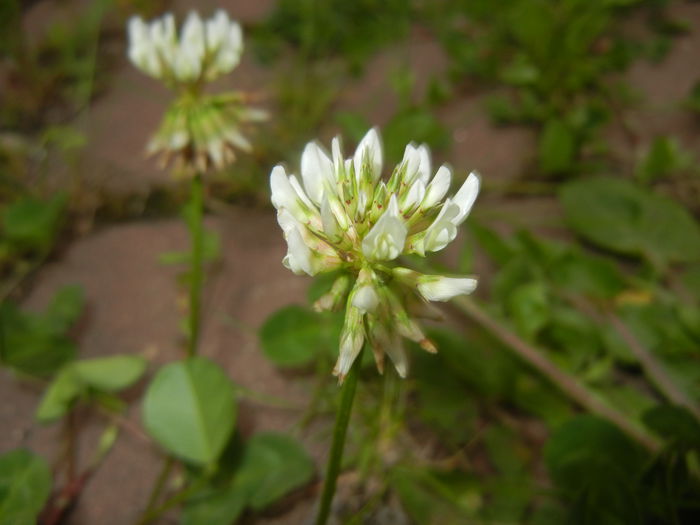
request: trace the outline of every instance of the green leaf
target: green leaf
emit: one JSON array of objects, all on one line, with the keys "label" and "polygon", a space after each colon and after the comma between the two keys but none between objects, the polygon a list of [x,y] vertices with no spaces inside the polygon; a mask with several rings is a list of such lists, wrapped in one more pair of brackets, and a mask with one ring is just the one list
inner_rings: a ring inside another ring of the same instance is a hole
[{"label": "green leaf", "polygon": [[665,405],[660,405],[649,409],[642,416],[643,421],[647,427],[663,438],[672,443],[676,443],[688,447],[700,447],[700,424],[688,410],[679,406]]},{"label": "green leaf", "polygon": [[328,337],[323,331],[320,315],[299,306],[293,305],[283,308],[272,314],[261,327],[259,334],[263,351],[268,358],[279,367],[296,367],[305,365],[313,361],[321,349],[328,344]]},{"label": "green leaf", "polygon": [[648,460],[642,450],[616,427],[606,421],[590,415],[582,415],[571,420],[555,431],[545,446],[544,455],[550,475],[561,491],[570,514],[567,523],[599,523],[622,524],[638,522],[641,503],[637,498],[638,491],[637,481]]},{"label": "green leaf", "polygon": [[24,197],[16,201],[4,210],[2,217],[2,225],[4,233],[7,239],[23,248],[44,250],[49,247],[57,230],[66,202],[65,194],[59,193],[47,201],[29,197]]},{"label": "green leaf", "polygon": [[636,176],[642,182],[647,184],[668,176],[685,168],[692,164],[692,157],[683,151],[675,138],[662,136],[655,138],[648,150],[639,163],[636,168]]},{"label": "green leaf", "polygon": [[37,516],[44,506],[50,494],[52,482],[49,466],[42,458],[28,451],[19,449],[0,455],[0,523],[7,525],[27,525],[31,523],[36,523]]},{"label": "green leaf", "polygon": [[205,489],[187,501],[182,513],[182,525],[230,525],[235,522],[245,509],[248,498],[248,493],[234,482],[224,486]]},{"label": "green leaf", "polygon": [[510,295],[508,301],[508,309],[519,333],[528,338],[532,339],[546,324],[550,316],[550,306],[546,288],[542,282],[532,282],[518,286]]},{"label": "green leaf", "polygon": [[685,209],[673,201],[646,191],[625,180],[599,177],[572,182],[565,185],[560,195],[567,221],[578,234],[597,245],[615,252],[646,257],[651,261],[660,263],[679,262],[700,260],[700,229],[697,223]]},{"label": "green leaf", "polygon": [[136,382],[144,374],[147,364],[146,360],[142,356],[128,355],[118,355],[114,356],[81,360],[71,364],[77,377],[86,384],[101,391],[112,392],[124,389]]},{"label": "green leaf", "polygon": [[547,466],[554,481],[563,488],[576,491],[582,487],[599,482],[606,478],[610,480],[622,480],[632,478],[643,469],[645,458],[639,448],[616,427],[606,421],[590,415],[582,415],[570,420],[555,431],[545,446],[544,455]]},{"label": "green leaf", "polygon": [[58,373],[48,387],[43,397],[37,410],[36,417],[39,422],[46,423],[54,421],[64,416],[70,409],[72,404],[81,394],[84,390],[84,385],[76,375],[72,367],[68,365]]},{"label": "green leaf", "polygon": [[539,161],[541,170],[546,174],[558,174],[571,171],[576,152],[576,139],[574,133],[564,121],[557,119],[552,119],[547,122],[541,134],[539,145]]},{"label": "green leaf", "polygon": [[46,318],[51,322],[57,332],[67,331],[79,318],[84,308],[84,292],[81,286],[75,285],[70,285],[61,288],[53,298],[45,314]]},{"label": "green leaf", "polygon": [[236,474],[236,485],[248,494],[248,505],[255,510],[259,510],[267,506],[292,490],[305,484],[312,478],[314,471],[314,464],[302,446],[294,439],[286,435],[273,433],[261,433],[253,436],[246,444],[242,461],[239,469]]},{"label": "green leaf", "polygon": [[4,344],[0,346],[0,358],[5,365],[27,374],[39,376],[45,376],[54,372],[74,357],[76,349],[74,344],[67,336],[66,332],[77,318],[82,308],[82,295],[77,288],[67,287],[58,292],[52,304],[44,314],[25,313],[8,301],[0,303],[0,320],[2,324]]},{"label": "green leaf", "polygon": [[169,364],[160,369],[151,382],[145,395],[143,410],[144,424],[149,433],[165,448],[173,454],[193,463],[200,464],[210,464],[218,458],[233,430],[236,416],[236,407],[232,383],[222,369],[214,363],[202,357],[194,357],[183,361]]}]

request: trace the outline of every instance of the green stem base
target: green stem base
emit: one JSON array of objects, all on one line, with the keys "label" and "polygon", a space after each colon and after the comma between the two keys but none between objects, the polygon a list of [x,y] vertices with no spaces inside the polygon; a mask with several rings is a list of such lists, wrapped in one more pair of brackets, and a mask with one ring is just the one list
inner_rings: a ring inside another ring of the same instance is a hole
[{"label": "green stem base", "polygon": [[360,352],[350,370],[342,386],[340,406],[336,416],[332,442],[320,505],[315,525],[325,525],[330,514],[332,500],[335,493],[337,480],[340,470],[346,436],[358,380],[362,352]]}]

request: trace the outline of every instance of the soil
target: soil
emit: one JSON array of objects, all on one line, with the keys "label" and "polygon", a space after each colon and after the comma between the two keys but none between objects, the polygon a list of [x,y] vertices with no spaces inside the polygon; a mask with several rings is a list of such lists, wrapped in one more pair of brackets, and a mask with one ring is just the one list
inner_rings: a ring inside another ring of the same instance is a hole
[{"label": "soil", "polygon": [[[82,357],[138,352],[149,357],[151,370],[182,355],[181,321],[184,298],[176,282],[177,269],[159,264],[160,253],[188,248],[187,232],[179,219],[166,220],[143,220],[97,228],[72,242],[37,273],[23,304],[29,310],[42,309],[60,286],[74,283],[83,286],[88,306],[76,334]],[[287,303],[304,303],[308,280],[289,273],[280,263],[286,249],[272,209],[253,209],[232,205],[208,219],[208,226],[220,233],[223,250],[221,259],[211,270],[205,292],[201,353],[222,365],[236,383],[260,393],[281,398],[303,409],[309,394],[309,385],[276,369],[261,355],[256,332],[268,315]],[[110,73],[109,90],[92,105],[87,120],[88,147],[83,167],[86,185],[104,192],[144,192],[173,182],[142,155],[144,144],[157,123],[168,94],[122,59]],[[488,188],[516,178],[536,152],[534,134],[523,128],[500,128],[490,122],[479,96],[457,100],[441,111],[439,116],[453,132],[453,147],[440,158],[463,170],[479,169],[487,186],[474,215],[493,219],[505,214],[518,217],[523,226],[558,233],[562,217],[552,197],[508,201],[490,193]],[[675,3],[671,13],[690,22],[694,32],[676,39],[671,54],[657,66],[639,61],[626,76],[633,87],[642,93],[647,102],[630,115],[637,134],[637,143],[629,144],[614,126],[608,136],[631,159],[658,134],[677,135],[685,148],[700,154],[696,122],[679,104],[700,77],[697,59],[700,54],[700,4]],[[68,522],[73,525],[120,525],[134,522],[144,506],[162,458],[140,431],[140,406],[133,402],[117,444],[88,484]],[[418,79],[443,70],[447,62],[436,44],[418,33],[404,52],[389,48],[369,63],[365,78],[349,83],[342,93],[340,107],[354,108],[381,126],[391,114],[393,105],[387,86],[386,72],[407,58]],[[57,425],[39,427],[32,421],[40,392],[23,384],[1,370],[0,381],[0,453],[23,446],[51,459],[60,451],[62,429]],[[301,412],[279,409],[251,401],[241,402],[238,427],[243,436],[263,430],[289,431]],[[314,488],[263,517],[246,521],[251,524],[303,524],[311,512]],[[202,13],[220,6],[242,21],[256,21],[270,10],[273,1],[232,2],[197,2]],[[257,89],[271,76],[247,54],[229,84],[235,88]],[[79,446],[79,464],[87,465],[104,422],[98,414],[82,414],[88,426]],[[327,445],[311,434],[300,436],[319,465],[323,462]],[[28,14],[28,26],[54,14],[46,2],[39,2]],[[185,1],[175,2],[179,13],[187,11]],[[136,400],[145,382],[128,394]],[[175,522],[170,516],[161,523]]]}]

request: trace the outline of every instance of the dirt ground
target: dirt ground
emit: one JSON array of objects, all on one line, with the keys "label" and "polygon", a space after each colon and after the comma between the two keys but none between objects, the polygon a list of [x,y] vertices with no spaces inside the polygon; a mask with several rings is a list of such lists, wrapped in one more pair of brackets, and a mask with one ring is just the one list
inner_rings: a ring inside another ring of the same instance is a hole
[{"label": "dirt ground", "polygon": [[[157,259],[162,252],[187,249],[187,234],[179,219],[151,221],[143,220],[97,228],[67,246],[36,274],[23,306],[41,310],[61,285],[80,284],[85,290],[87,308],[76,334],[82,357],[138,352],[150,357],[152,369],[181,355],[180,328],[184,298],[175,283],[176,268],[161,265]],[[266,317],[284,304],[303,303],[308,280],[293,275],[280,265],[286,249],[272,210],[233,207],[209,218],[209,225],[221,234],[223,255],[211,272],[205,294],[202,353],[223,365],[235,382],[258,392],[283,398],[303,409],[308,395],[308,385],[275,369],[261,354],[255,333]],[[131,68],[124,58],[111,73],[110,89],[91,107],[88,124],[89,143],[84,166],[88,184],[108,192],[148,192],[151,187],[170,183],[168,177],[142,156],[143,146],[157,123],[167,95],[158,84]],[[498,128],[489,121],[479,97],[455,101],[441,111],[440,118],[453,132],[453,146],[442,158],[462,170],[479,169],[487,187],[474,213],[486,217],[506,213],[518,215],[523,225],[556,231],[561,219],[553,199],[503,200],[489,193],[489,187],[515,177],[535,153],[533,133],[521,128]],[[686,148],[700,154],[697,123],[678,105],[700,77],[700,5],[681,3],[672,9],[676,17],[692,21],[693,33],[676,39],[671,54],[659,65],[638,62],[628,73],[628,80],[648,101],[630,117],[640,136],[638,145],[625,144],[619,130],[609,129],[609,138],[630,159],[657,134],[675,134]],[[127,416],[127,426],[110,455],[88,484],[69,522],[74,525],[119,525],[133,522],[145,505],[147,496],[160,465],[160,456],[140,432],[140,407],[134,402]],[[62,430],[57,426],[38,427],[32,420],[39,392],[18,383],[3,369],[0,380],[0,453],[18,447],[27,447],[48,458],[56,457]],[[377,57],[368,65],[366,78],[349,84],[342,94],[340,106],[356,108],[381,126],[392,112],[392,100],[381,103],[388,92],[384,75],[390,64],[399,62],[398,54],[391,49]],[[261,430],[288,430],[299,415],[298,411],[277,409],[247,400],[241,404],[238,427],[245,436]],[[409,45],[408,57],[418,76],[445,68],[446,60],[433,42],[419,37]],[[274,2],[268,0],[252,2],[198,2],[199,9],[206,13],[211,5],[227,8],[233,17],[249,22],[265,15]],[[247,55],[229,82],[236,88],[256,89],[271,77]],[[300,503],[248,523],[263,524],[302,524],[310,513],[309,497]],[[90,416],[79,455],[83,464],[87,463],[103,423],[99,416]],[[312,435],[302,436],[308,449],[320,466],[327,447]],[[46,3],[42,1],[28,15],[41,19]],[[186,3],[178,0],[177,9],[184,13]],[[143,383],[130,393],[136,398]],[[378,111],[368,115],[367,107]]]}]

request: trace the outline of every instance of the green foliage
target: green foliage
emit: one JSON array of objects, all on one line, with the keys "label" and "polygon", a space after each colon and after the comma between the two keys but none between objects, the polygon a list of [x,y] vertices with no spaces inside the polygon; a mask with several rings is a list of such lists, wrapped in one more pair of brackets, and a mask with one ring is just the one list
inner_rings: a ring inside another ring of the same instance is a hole
[{"label": "green foliage", "polygon": [[328,314],[318,314],[299,306],[289,306],[281,309],[272,314],[261,327],[259,335],[263,351],[268,359],[278,366],[285,367],[295,367],[304,366],[309,364],[323,354],[329,355],[337,347],[340,330],[342,326],[342,318],[336,315]]},{"label": "green foliage", "polygon": [[584,171],[583,158],[605,147],[596,137],[601,127],[613,114],[611,100],[617,106],[624,102],[609,81],[609,73],[622,71],[636,58],[645,55],[645,46],[619,30],[631,7],[645,2],[611,2],[604,0],[564,0],[556,3],[546,0],[509,0],[500,2],[496,10],[487,0],[468,2],[447,2],[425,9],[427,17],[451,60],[451,75],[454,80],[480,80],[485,84],[503,87],[498,93],[487,96],[487,107],[496,123],[536,124],[540,132],[538,157],[540,172],[544,175],[567,175]]},{"label": "green foliage", "polygon": [[253,436],[245,443],[241,456],[236,463],[233,472],[227,474],[188,500],[183,513],[183,524],[188,525],[225,525],[236,521],[245,508],[261,510],[293,490],[309,482],[313,475],[314,469],[312,461],[301,445],[287,435],[273,433],[261,433]]},{"label": "green foliage", "polygon": [[672,137],[663,136],[655,138],[636,167],[635,175],[640,182],[648,184],[673,175],[681,171],[687,170],[694,162],[693,156],[682,150],[676,139]]},{"label": "green foliage", "polygon": [[260,54],[268,59],[279,55],[285,45],[294,47],[307,59],[324,59],[341,56],[353,69],[358,69],[382,45],[407,35],[411,10],[410,3],[403,0],[359,0],[355,2],[306,0],[302,1],[284,0],[277,3],[270,16],[254,31],[254,38]]},{"label": "green foliage", "polygon": [[50,495],[52,482],[49,466],[42,458],[25,450],[20,449],[5,453],[0,458],[0,522],[7,525],[23,525],[36,522],[38,515]]},{"label": "green foliage", "polygon": [[549,440],[545,448],[545,460],[551,476],[569,503],[569,518],[572,523],[633,523],[638,521],[641,502],[635,486],[646,462],[644,454],[623,434],[616,427],[605,421],[591,416],[581,416],[567,422]]},{"label": "green foliage", "polygon": [[73,404],[77,399],[94,391],[112,393],[129,387],[139,379],[145,371],[147,363],[142,357],[130,355],[119,355],[107,357],[78,360],[65,365],[57,374],[48,387],[37,410],[37,419],[44,423],[53,421],[62,417],[70,410]]},{"label": "green foliage", "polygon": [[202,357],[194,357],[186,360],[168,364],[159,370],[148,387],[143,404],[143,421],[148,432],[169,452],[189,462],[200,465],[206,465],[215,462],[221,453],[233,430],[236,416],[236,407],[232,383],[223,370],[216,364]]},{"label": "green foliage", "polygon": [[56,234],[61,225],[67,201],[65,194],[59,193],[47,200],[43,200],[31,197],[22,197],[12,203],[2,211],[2,243],[0,247],[0,251],[14,253],[32,252],[41,254],[47,251],[52,245]]},{"label": "green foliage", "polygon": [[672,262],[695,261],[700,260],[700,227],[685,209],[673,201],[645,190],[625,180],[599,177],[572,182],[564,186],[561,192],[561,200],[568,223],[582,237],[601,247],[618,253],[641,256],[652,262],[663,266]]},{"label": "green foliage", "polygon": [[83,295],[81,287],[71,286],[61,289],[54,297],[52,302],[43,314],[32,314],[22,311],[7,300],[0,305],[0,321],[2,325],[2,345],[0,349],[2,364],[25,374],[43,376],[50,375],[75,356],[75,346],[67,333],[82,312],[83,304]]}]

